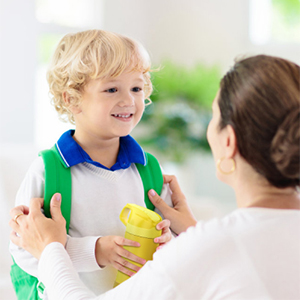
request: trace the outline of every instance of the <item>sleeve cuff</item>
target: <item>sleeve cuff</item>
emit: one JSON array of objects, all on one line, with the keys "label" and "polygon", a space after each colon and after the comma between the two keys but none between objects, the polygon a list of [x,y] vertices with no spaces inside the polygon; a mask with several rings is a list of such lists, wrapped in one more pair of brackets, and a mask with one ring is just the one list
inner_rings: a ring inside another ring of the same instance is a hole
[{"label": "sleeve cuff", "polygon": [[[50,265],[52,264],[51,261],[53,256],[56,256],[52,254],[56,252],[64,253],[66,251],[65,250],[62,244],[58,242],[52,242],[45,247],[40,257],[38,265],[38,268],[40,276],[40,281],[44,281],[47,276],[47,270],[50,263]],[[69,260],[69,258],[66,259]]]},{"label": "sleeve cuff", "polygon": [[63,299],[67,300],[80,299],[95,299],[95,295],[90,291],[86,288],[79,278],[78,274],[75,270],[71,261],[63,245],[57,242],[53,242],[45,247],[44,251],[42,253],[40,258],[38,267],[40,276],[40,281],[45,285],[47,294],[50,299]]},{"label": "sleeve cuff", "polygon": [[69,255],[74,267],[77,272],[90,272],[95,271],[101,269],[96,261],[95,250],[96,243],[99,237],[90,236],[77,238],[68,236],[68,239],[66,245],[66,249]]}]

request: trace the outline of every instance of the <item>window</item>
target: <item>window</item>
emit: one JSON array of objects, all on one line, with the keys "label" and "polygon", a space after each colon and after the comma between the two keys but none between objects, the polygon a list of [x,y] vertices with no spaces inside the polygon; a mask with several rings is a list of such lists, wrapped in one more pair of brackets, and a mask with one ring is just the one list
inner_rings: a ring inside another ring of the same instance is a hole
[{"label": "window", "polygon": [[293,42],[300,43],[300,0],[273,0],[272,4],[272,13],[273,17],[272,22],[272,36],[276,41],[283,42]]},{"label": "window", "polygon": [[249,33],[250,39],[253,44],[264,44],[272,42],[281,43],[300,43],[300,0],[250,0],[250,20]]},{"label": "window", "polygon": [[89,0],[63,0],[65,1],[57,0],[36,0],[36,17],[38,21],[42,23],[55,24],[62,26],[74,28],[83,28],[90,27],[95,25],[95,20],[100,20],[99,15],[101,1]]}]

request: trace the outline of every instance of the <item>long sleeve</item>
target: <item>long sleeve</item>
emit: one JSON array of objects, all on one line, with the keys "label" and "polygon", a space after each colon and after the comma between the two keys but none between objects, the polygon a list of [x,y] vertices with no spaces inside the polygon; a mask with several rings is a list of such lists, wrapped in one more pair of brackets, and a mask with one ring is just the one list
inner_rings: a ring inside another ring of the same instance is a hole
[{"label": "long sleeve", "polygon": [[59,243],[52,243],[45,248],[40,259],[39,270],[42,280],[46,286],[50,300],[83,300],[116,299],[157,299],[174,300],[179,299],[174,288],[168,277],[158,263],[153,264],[153,262],[148,263],[139,271],[138,276],[134,276],[117,287],[97,297],[90,292],[83,284],[77,274],[63,246]]},{"label": "long sleeve", "polygon": [[[66,249],[72,261],[77,272],[92,272],[100,269],[96,261],[95,254],[95,244],[99,236],[73,237],[68,236],[68,241]],[[18,191],[15,204],[18,205],[24,205],[29,206],[30,199],[38,197],[44,198],[44,165],[42,160],[39,156],[33,163],[29,169]],[[38,277],[38,261],[33,256],[23,249],[18,247],[11,242],[9,248],[11,254],[18,265],[25,271],[31,275]]]},{"label": "long sleeve", "polygon": [[42,254],[39,264],[39,271],[42,281],[46,286],[49,299],[57,300],[62,299],[66,300],[68,299],[72,300],[79,299],[96,299],[95,295],[91,291],[86,288],[80,279],[68,255],[63,246],[59,243],[52,243],[46,247]]},{"label": "long sleeve", "polygon": [[95,245],[99,237],[92,236],[76,238],[68,236],[66,247],[66,249],[69,255],[74,267],[77,272],[90,272],[95,271],[101,269],[96,260],[95,253]]}]

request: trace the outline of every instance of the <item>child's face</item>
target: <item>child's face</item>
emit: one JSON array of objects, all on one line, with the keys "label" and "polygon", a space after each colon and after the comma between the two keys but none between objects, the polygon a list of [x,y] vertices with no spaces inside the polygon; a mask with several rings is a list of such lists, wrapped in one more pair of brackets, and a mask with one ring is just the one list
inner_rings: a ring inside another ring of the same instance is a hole
[{"label": "child's face", "polygon": [[88,82],[83,91],[82,96],[82,100],[78,107],[78,111],[74,116],[76,124],[76,131],[81,130],[86,135],[96,138],[96,137],[106,139],[114,138],[128,135],[141,119],[144,109],[144,81],[142,72],[131,72],[126,70],[119,76],[114,78],[102,79],[93,79]]}]

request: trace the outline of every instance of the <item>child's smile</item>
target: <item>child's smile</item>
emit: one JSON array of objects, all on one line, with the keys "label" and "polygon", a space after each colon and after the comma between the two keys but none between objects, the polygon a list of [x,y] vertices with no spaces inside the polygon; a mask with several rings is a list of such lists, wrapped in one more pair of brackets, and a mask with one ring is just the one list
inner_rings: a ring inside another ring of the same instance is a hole
[{"label": "child's smile", "polygon": [[131,121],[133,114],[129,113],[130,114],[112,114],[113,117],[121,121],[126,122]]}]

